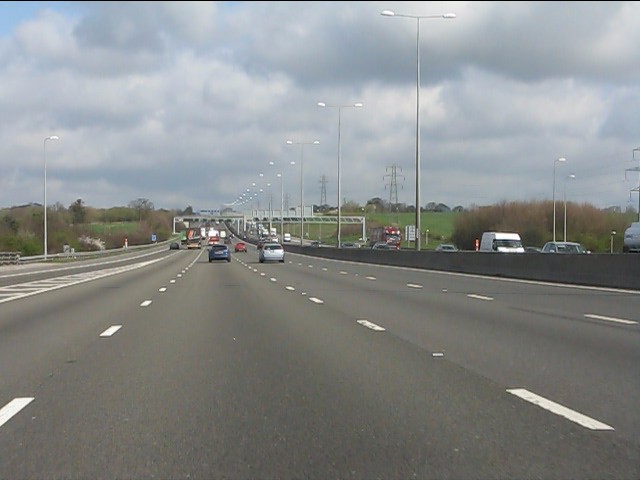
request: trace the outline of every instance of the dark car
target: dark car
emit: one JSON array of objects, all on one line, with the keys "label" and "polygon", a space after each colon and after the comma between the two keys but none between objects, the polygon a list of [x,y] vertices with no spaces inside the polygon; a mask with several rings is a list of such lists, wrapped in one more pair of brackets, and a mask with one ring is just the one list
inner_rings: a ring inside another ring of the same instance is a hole
[{"label": "dark car", "polygon": [[231,257],[230,251],[228,246],[224,244],[214,244],[209,247],[208,258],[210,262],[217,260],[225,260],[230,263]]},{"label": "dark car", "polygon": [[457,252],[458,248],[454,245],[450,244],[439,244],[435,249],[435,251],[442,252]]},{"label": "dark car", "polygon": [[169,245],[169,249],[172,250],[179,250],[180,248],[180,243],[176,241],[177,242],[171,242]]}]

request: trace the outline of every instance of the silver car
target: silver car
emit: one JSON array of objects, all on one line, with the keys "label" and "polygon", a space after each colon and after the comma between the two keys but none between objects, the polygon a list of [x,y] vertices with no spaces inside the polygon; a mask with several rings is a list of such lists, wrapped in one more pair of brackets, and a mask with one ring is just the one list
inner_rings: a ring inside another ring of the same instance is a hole
[{"label": "silver car", "polygon": [[541,253],[547,253],[570,254],[586,254],[590,252],[585,249],[580,243],[572,242],[548,242],[541,248]]},{"label": "silver car", "polygon": [[259,262],[263,263],[266,261],[276,261],[284,263],[284,249],[282,245],[278,243],[272,242],[266,242],[259,251]]},{"label": "silver car", "polygon": [[633,222],[626,230],[624,233],[624,237],[623,252],[640,252],[640,222]]}]

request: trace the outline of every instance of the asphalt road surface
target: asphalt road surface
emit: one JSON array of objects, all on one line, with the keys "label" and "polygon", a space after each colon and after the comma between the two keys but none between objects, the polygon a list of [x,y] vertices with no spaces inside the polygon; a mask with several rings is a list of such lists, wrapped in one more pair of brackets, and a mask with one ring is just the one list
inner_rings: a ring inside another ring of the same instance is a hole
[{"label": "asphalt road surface", "polygon": [[51,266],[22,270],[0,269],[0,479],[640,479],[640,292],[541,284],[326,260],[287,253],[284,264],[259,264],[255,247],[233,256],[233,262],[208,263],[206,251],[164,251],[116,264],[95,263],[81,268]]}]

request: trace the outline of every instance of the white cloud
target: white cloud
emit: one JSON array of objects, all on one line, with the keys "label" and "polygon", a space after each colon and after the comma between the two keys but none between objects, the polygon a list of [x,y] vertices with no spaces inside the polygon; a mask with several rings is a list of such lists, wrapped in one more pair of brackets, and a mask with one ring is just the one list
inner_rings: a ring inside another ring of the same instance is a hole
[{"label": "white cloud", "polygon": [[[305,150],[305,203],[320,202],[320,178],[325,175],[328,202],[337,201],[337,111],[317,107],[318,100],[333,104],[364,103],[364,108],[341,111],[342,193],[349,201],[388,196],[388,168],[399,166],[399,198],[410,205],[414,200],[416,102],[415,52],[416,20],[380,16],[391,5],[379,2],[73,2],[69,4],[52,3],[19,19],[0,41],[0,207],[42,200],[43,138],[56,133],[61,141],[47,144],[48,201],[67,205],[79,198],[96,207],[122,205],[142,196],[165,208],[214,208],[233,200],[264,172],[276,186],[275,171],[284,171],[284,189],[292,205],[299,202],[300,149],[285,145],[285,139],[322,141],[320,145]],[[422,202],[443,202],[452,206],[551,198],[553,159],[564,155],[568,160],[561,173],[576,173],[570,192],[577,201],[589,201],[598,206],[626,205],[638,179],[624,172],[638,164],[631,151],[640,145],[640,41],[638,2],[392,2],[395,11],[413,14],[457,12],[456,20],[421,20],[421,136]]]}]

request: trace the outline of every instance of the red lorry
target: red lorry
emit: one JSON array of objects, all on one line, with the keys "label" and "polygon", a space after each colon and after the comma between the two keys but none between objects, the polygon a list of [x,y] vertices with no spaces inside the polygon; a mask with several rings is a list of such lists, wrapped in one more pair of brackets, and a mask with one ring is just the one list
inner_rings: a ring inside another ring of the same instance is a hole
[{"label": "red lorry", "polygon": [[402,239],[401,234],[399,227],[391,226],[384,226],[380,227],[375,227],[370,230],[369,242],[371,246],[379,242],[384,242],[396,248],[396,249],[400,249]]}]

